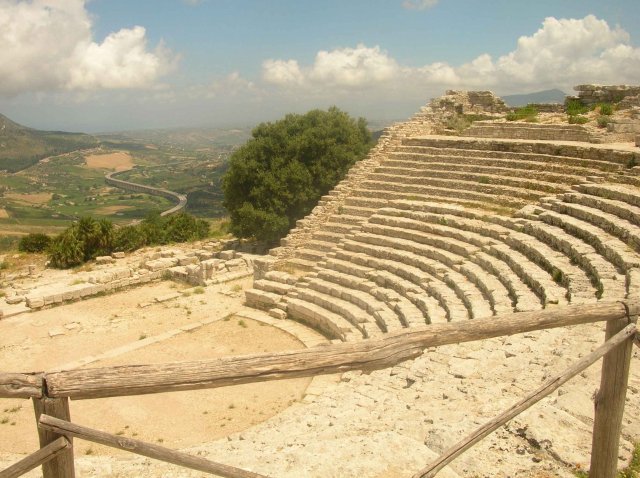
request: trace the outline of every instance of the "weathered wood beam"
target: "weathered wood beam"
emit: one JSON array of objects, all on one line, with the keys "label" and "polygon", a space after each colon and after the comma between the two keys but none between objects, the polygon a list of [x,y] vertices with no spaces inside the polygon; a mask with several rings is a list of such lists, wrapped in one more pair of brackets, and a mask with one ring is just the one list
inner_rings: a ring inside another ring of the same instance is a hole
[{"label": "weathered wood beam", "polygon": [[0,478],[16,478],[41,465],[55,458],[67,449],[71,447],[71,443],[64,437],[60,437],[49,444],[12,465],[4,470],[0,470]]},{"label": "weathered wood beam", "polygon": [[53,433],[74,437],[112,447],[189,468],[229,478],[266,478],[265,476],[238,468],[214,462],[201,457],[193,456],[157,445],[130,438],[110,434],[46,415],[41,415],[39,421],[39,427]]},{"label": "weathered wood beam", "polygon": [[0,372],[0,398],[39,398],[42,396],[43,380],[41,373],[32,374],[16,373],[10,373]]},{"label": "weathered wood beam", "polygon": [[[596,394],[594,402],[595,408],[590,469],[589,476],[596,478],[615,478],[617,474],[617,466],[619,451],[619,446],[632,352],[633,341],[629,341],[606,356],[602,364],[601,381],[599,390]],[[630,320],[637,321],[637,316],[609,321],[606,328],[606,339],[610,338],[626,327]]]},{"label": "weathered wood beam", "polygon": [[[53,459],[48,461],[42,465],[43,478],[74,478],[75,474],[72,439],[68,437],[69,446],[64,451],[60,453]],[[39,399],[33,398],[33,402],[36,420],[37,422],[42,415],[54,416],[61,419],[70,420],[69,402],[69,398],[52,398],[44,397]],[[61,437],[59,434],[42,429],[38,426],[38,432],[41,449]]]},{"label": "weathered wood beam", "polygon": [[414,478],[433,478],[443,468],[464,452],[506,423],[536,403],[556,390],[562,385],[619,346],[626,347],[631,341],[637,330],[635,324],[630,324],[594,351],[582,358],[566,370],[552,378],[539,388],[498,416],[488,422],[463,439],[446,450],[433,462],[412,476]]},{"label": "weathered wood beam", "polygon": [[640,309],[640,303],[605,302],[597,304],[556,308],[446,324],[434,324],[417,331],[391,334],[387,338],[275,353],[226,357],[206,361],[143,365],[129,365],[55,372],[46,374],[45,379],[49,396],[85,399],[221,387],[261,381],[286,379],[344,372],[351,370],[373,370],[386,368],[421,355],[425,348],[490,338],[544,329],[626,318],[628,311],[636,315]]}]

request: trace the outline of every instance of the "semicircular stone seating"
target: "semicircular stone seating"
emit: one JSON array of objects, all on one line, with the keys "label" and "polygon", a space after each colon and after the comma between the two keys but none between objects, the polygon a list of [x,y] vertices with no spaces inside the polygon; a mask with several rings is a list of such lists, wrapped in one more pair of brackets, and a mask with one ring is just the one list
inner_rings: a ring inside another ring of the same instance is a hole
[{"label": "semicircular stone seating", "polygon": [[504,139],[483,124],[485,138],[405,135],[415,126],[411,121],[388,131],[375,151],[350,171],[346,179],[324,198],[310,216],[300,222],[272,253],[276,270],[267,271],[246,294],[248,305],[268,310],[273,316],[298,320],[337,340],[364,340],[395,331],[449,321],[460,321],[569,304],[580,304],[626,298],[640,275],[640,176],[629,165],[634,153],[581,143],[543,141],[546,135],[555,140],[559,133],[548,127],[540,128],[541,138],[531,140],[536,125],[527,126],[528,140]]}]

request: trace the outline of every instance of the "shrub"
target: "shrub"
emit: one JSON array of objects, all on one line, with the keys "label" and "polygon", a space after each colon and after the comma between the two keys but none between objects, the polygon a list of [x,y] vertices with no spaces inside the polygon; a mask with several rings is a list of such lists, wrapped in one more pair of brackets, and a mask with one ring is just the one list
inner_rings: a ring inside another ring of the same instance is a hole
[{"label": "shrub", "polygon": [[537,121],[538,109],[534,106],[530,104],[529,105],[519,108],[514,111],[507,114],[506,119],[509,121],[526,120],[524,121],[532,122]]},{"label": "shrub", "polygon": [[614,109],[612,104],[608,103],[601,103],[597,106],[599,107],[599,111],[601,115],[612,115]]},{"label": "shrub", "polygon": [[570,116],[574,116],[587,113],[589,110],[589,108],[581,103],[579,99],[569,99],[565,104],[566,113]]},{"label": "shrub", "polygon": [[605,128],[609,122],[611,120],[606,116],[599,116],[597,119],[597,123],[598,127],[603,128]]},{"label": "shrub", "polygon": [[233,154],[229,162],[229,167],[223,179],[224,205],[229,212],[231,220],[230,231],[239,237],[252,237],[269,242],[275,241],[284,236],[296,221],[309,213],[322,195],[326,194],[344,177],[351,166],[366,155],[371,146],[371,137],[363,118],[356,120],[333,106],[328,111],[314,110],[302,115],[290,114],[280,121],[261,124],[254,129],[250,140]]},{"label": "shrub", "polygon": [[578,115],[569,115],[568,120],[569,124],[584,124],[588,122],[589,120],[586,116]]},{"label": "shrub", "polygon": [[146,244],[146,238],[141,228],[137,226],[128,225],[116,229],[113,242],[113,247],[114,251],[131,252],[145,246]]},{"label": "shrub", "polygon": [[37,233],[32,233],[20,239],[18,246],[18,250],[21,252],[36,253],[40,253],[45,251],[48,247],[51,241],[51,238],[45,234]]},{"label": "shrub", "polygon": [[84,262],[84,245],[78,237],[76,230],[72,226],[52,240],[48,249],[49,262],[52,267],[59,268],[67,268],[79,265]]}]

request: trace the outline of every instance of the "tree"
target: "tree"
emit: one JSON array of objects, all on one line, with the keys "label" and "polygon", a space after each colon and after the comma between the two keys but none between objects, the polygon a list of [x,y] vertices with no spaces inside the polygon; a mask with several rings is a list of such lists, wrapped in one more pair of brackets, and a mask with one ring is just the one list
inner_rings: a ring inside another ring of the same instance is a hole
[{"label": "tree", "polygon": [[290,114],[280,121],[260,124],[252,131],[252,138],[232,155],[227,172],[223,178],[224,204],[230,214],[231,222],[230,231],[238,237],[254,237],[260,240],[275,241],[284,236],[297,220],[307,215],[317,203],[321,196],[326,194],[344,177],[351,166],[366,155],[372,144],[372,140],[364,119],[355,119],[333,106],[328,111],[314,110],[302,115]]}]

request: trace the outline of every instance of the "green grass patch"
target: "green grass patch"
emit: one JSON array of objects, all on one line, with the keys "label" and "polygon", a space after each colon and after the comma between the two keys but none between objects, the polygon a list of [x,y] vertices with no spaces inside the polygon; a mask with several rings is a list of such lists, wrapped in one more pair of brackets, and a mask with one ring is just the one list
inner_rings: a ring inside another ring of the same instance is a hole
[{"label": "green grass patch", "polygon": [[523,120],[527,122],[536,122],[537,120],[538,111],[536,107],[530,104],[526,106],[519,108],[514,111],[507,114],[505,118],[509,121],[519,121]]},{"label": "green grass patch", "polygon": [[589,107],[582,104],[579,100],[575,99],[569,99],[565,104],[565,109],[568,116],[574,116],[587,113],[590,109]]}]

